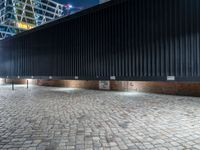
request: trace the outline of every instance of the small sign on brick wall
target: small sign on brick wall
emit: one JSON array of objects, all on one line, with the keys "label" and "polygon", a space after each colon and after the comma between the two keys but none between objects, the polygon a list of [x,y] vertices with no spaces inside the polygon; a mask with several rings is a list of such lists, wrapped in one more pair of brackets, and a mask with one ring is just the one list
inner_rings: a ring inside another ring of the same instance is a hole
[{"label": "small sign on brick wall", "polygon": [[167,76],[167,80],[170,81],[174,81],[175,80],[175,76]]},{"label": "small sign on brick wall", "polygon": [[110,81],[99,81],[99,89],[104,90],[110,90]]}]

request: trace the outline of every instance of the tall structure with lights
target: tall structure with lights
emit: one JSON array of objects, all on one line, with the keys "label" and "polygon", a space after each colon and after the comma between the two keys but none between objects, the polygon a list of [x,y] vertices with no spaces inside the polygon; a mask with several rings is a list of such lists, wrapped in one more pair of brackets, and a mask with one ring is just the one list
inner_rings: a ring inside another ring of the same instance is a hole
[{"label": "tall structure with lights", "polygon": [[11,36],[23,31],[28,30],[37,26],[44,24],[44,23],[56,18],[61,17],[63,14],[64,6],[51,0],[4,0],[0,1],[0,39],[3,39],[9,36]]}]

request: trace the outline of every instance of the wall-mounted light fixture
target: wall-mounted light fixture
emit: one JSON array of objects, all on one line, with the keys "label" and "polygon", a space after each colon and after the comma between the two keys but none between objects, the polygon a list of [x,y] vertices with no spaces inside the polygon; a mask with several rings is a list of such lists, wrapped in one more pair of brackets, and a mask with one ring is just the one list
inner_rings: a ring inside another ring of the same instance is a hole
[{"label": "wall-mounted light fixture", "polygon": [[116,77],[115,76],[111,76],[110,79],[111,80],[116,80]]}]

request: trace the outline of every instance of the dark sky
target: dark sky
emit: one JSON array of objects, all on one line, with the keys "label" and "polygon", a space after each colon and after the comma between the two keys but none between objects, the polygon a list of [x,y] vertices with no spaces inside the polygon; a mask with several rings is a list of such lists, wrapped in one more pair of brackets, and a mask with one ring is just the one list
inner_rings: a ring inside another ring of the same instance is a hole
[{"label": "dark sky", "polygon": [[68,4],[69,3],[77,7],[85,7],[83,8],[89,7],[95,5],[99,4],[98,3],[98,0],[54,0],[56,1],[63,4]]}]

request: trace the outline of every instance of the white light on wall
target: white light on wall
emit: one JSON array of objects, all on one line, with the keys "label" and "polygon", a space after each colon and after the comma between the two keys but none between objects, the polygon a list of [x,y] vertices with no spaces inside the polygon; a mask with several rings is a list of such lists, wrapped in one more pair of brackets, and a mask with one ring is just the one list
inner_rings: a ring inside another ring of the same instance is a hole
[{"label": "white light on wall", "polygon": [[4,84],[4,79],[2,78],[0,78],[0,84]]},{"label": "white light on wall", "polygon": [[27,79],[29,83],[32,83],[33,79]]}]

